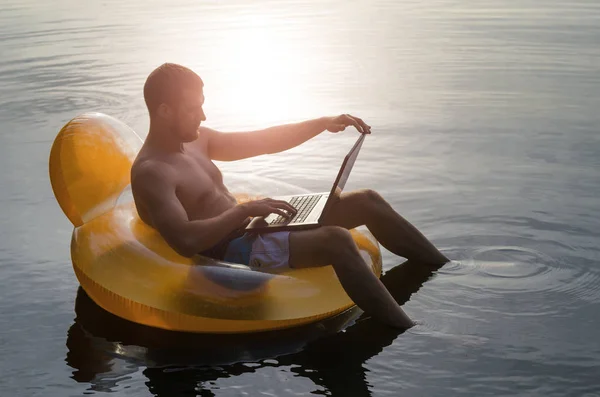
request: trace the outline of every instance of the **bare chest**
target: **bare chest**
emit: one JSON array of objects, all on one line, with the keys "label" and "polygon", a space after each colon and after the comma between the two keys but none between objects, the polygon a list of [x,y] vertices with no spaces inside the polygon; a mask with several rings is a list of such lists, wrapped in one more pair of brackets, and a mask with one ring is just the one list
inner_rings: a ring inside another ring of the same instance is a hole
[{"label": "bare chest", "polygon": [[215,216],[230,208],[232,203],[232,197],[223,183],[223,177],[220,171],[211,160],[203,156],[186,156],[182,159],[182,163],[177,167],[180,172],[177,185],[177,195],[180,201],[186,210],[190,219],[203,219]]}]

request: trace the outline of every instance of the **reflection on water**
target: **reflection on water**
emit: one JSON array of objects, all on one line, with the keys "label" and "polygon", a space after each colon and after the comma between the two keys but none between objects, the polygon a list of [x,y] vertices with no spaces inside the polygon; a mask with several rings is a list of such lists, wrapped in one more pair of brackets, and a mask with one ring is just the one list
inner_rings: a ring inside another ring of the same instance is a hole
[{"label": "reflection on water", "polygon": [[[186,395],[211,389],[210,381],[254,372],[267,366],[290,366],[296,375],[307,378],[327,392],[343,395],[370,396],[363,363],[378,354],[401,333],[365,316],[355,321],[360,313],[357,307],[323,322],[280,331],[243,335],[201,335],[168,331],[147,327],[118,318],[96,305],[80,287],[75,302],[76,321],[68,330],[66,363],[74,369],[72,377],[79,382],[89,383],[92,391],[111,391],[127,375],[145,367],[143,374],[148,378],[147,387],[156,396]],[[405,262],[384,275],[382,281],[400,304],[404,304],[436,270],[423,264]],[[209,392],[201,395],[214,395]]]}]

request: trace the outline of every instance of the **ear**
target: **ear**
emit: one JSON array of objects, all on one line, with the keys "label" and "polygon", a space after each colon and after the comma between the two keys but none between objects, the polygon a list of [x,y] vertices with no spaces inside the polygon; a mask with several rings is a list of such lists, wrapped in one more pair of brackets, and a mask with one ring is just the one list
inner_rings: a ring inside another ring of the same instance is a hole
[{"label": "ear", "polygon": [[171,118],[172,114],[172,110],[171,107],[164,103],[162,103],[158,106],[157,111],[157,115],[162,118]]}]

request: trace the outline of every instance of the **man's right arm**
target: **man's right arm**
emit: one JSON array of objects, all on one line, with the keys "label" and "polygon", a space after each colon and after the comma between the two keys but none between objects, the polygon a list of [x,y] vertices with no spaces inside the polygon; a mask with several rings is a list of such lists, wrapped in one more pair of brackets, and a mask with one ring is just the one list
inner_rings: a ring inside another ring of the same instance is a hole
[{"label": "man's right arm", "polygon": [[213,218],[202,220],[190,221],[184,208],[176,194],[173,171],[166,167],[162,169],[148,169],[139,171],[132,181],[132,186],[137,205],[143,206],[144,212],[149,215],[152,225],[172,248],[182,256],[190,257],[215,245],[243,223],[248,218],[246,206],[238,205]]}]

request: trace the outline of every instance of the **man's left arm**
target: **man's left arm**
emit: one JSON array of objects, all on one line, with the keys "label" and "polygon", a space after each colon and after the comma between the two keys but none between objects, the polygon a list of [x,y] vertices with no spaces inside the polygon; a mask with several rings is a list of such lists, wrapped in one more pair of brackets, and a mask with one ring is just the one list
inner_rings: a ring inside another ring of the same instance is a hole
[{"label": "man's left arm", "polygon": [[343,131],[347,126],[354,126],[360,133],[370,133],[370,127],[363,120],[347,114],[334,117],[325,117],[296,123],[277,126],[255,131],[224,133],[213,130],[207,128],[208,136],[207,148],[210,159],[221,161],[234,161],[264,154],[277,153],[296,147],[324,131],[336,132]]}]

